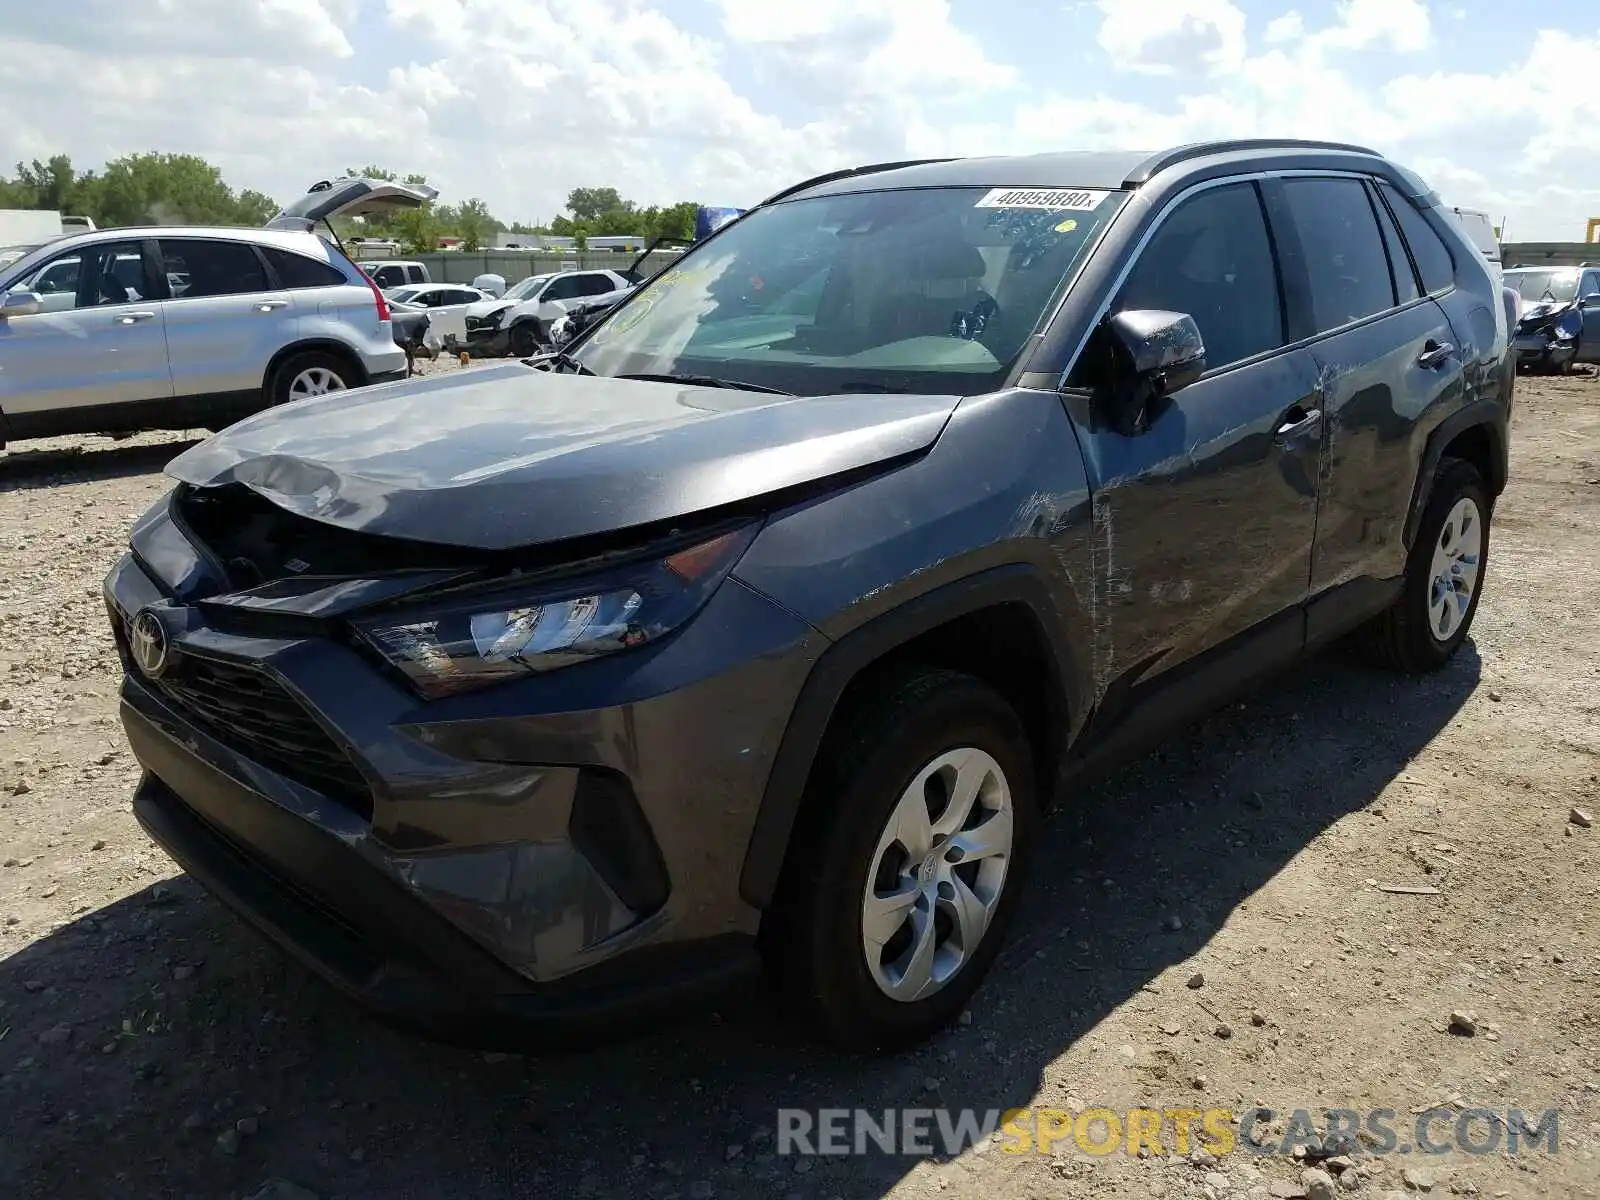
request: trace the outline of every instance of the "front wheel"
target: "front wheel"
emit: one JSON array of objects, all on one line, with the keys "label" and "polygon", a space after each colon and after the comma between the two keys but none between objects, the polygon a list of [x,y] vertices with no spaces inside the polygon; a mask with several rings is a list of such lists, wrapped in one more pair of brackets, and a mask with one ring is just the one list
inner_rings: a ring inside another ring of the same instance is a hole
[{"label": "front wheel", "polygon": [[1485,576],[1492,509],[1482,477],[1473,465],[1461,459],[1445,458],[1439,463],[1430,497],[1409,556],[1401,594],[1394,605],[1356,632],[1356,643],[1365,656],[1383,666],[1412,674],[1440,669],[1454,656],[1468,635],[1480,599]]},{"label": "front wheel", "polygon": [[513,326],[509,333],[509,346],[512,357],[522,358],[533,356],[540,351],[540,343],[536,327],[532,321]]},{"label": "front wheel", "polygon": [[817,764],[769,926],[763,929],[765,962],[783,994],[835,1043],[854,1050],[894,1049],[922,1041],[953,1020],[967,1004],[992,964],[1018,902],[1038,812],[1030,748],[1016,714],[992,688],[969,676],[939,669],[916,669],[887,680],[842,712]]}]

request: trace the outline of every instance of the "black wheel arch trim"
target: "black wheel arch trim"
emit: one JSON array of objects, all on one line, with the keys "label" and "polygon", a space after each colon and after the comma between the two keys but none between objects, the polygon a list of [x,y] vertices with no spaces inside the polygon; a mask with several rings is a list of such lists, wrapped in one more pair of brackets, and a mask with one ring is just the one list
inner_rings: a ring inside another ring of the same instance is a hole
[{"label": "black wheel arch trim", "polygon": [[[801,688],[774,760],[749,840],[739,882],[740,896],[759,910],[772,904],[809,777],[828,725],[849,684],[867,668],[918,637],[955,619],[1003,604],[1026,604],[1050,645],[1052,682],[1064,707],[1070,706],[1079,665],[1048,585],[1036,568],[1023,562],[994,567],[923,593],[851,630],[828,647],[813,666]],[[1048,790],[1053,781],[1040,779],[1041,788]]]},{"label": "black wheel arch trim", "polygon": [[362,363],[360,354],[350,346],[336,339],[323,337],[298,341],[279,349],[270,359],[264,372],[262,385],[263,391],[270,389],[279,368],[295,354],[318,352],[330,353],[347,361],[356,373],[357,379],[356,386],[365,386],[368,381],[368,375]]},{"label": "black wheel arch trim", "polygon": [[1454,412],[1439,423],[1429,435],[1421,458],[1403,533],[1403,543],[1408,550],[1413,545],[1422,516],[1429,502],[1434,478],[1446,447],[1462,433],[1477,427],[1484,428],[1489,438],[1493,457],[1493,477],[1484,480],[1492,501],[1502,492],[1507,483],[1509,444],[1507,411],[1501,401],[1482,398]]}]

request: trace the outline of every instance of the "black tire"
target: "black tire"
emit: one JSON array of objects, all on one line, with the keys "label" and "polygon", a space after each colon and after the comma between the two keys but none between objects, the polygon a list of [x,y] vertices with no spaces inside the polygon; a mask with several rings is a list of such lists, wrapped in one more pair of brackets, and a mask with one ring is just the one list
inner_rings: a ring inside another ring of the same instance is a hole
[{"label": "black tire", "polygon": [[520,358],[530,357],[540,352],[541,346],[537,325],[532,321],[525,321],[515,325],[510,329],[508,340],[510,356]]},{"label": "black tire", "polygon": [[338,378],[344,390],[361,385],[361,379],[349,360],[329,352],[312,350],[292,355],[284,360],[274,372],[268,391],[269,404],[275,406],[290,402],[290,390],[296,378],[306,371],[319,369],[328,371]]},{"label": "black tire", "polygon": [[[762,928],[762,947],[767,971],[781,998],[837,1045],[853,1050],[892,1050],[923,1041],[956,1018],[984,978],[1002,944],[1023,887],[1038,814],[1031,749],[1017,715],[996,691],[970,676],[940,669],[914,668],[884,678],[836,715],[813,772],[774,906]],[[869,970],[862,926],[862,907],[877,845],[897,802],[922,769],[946,751],[971,746],[987,752],[999,766],[1011,794],[1013,831],[1010,855],[990,922],[970,956],[941,988],[919,1000],[897,1001],[880,989]]]},{"label": "black tire", "polygon": [[[1447,664],[1467,638],[1484,588],[1489,557],[1492,508],[1484,481],[1476,467],[1463,460],[1445,456],[1439,463],[1429,499],[1408,558],[1402,592],[1395,604],[1355,631],[1351,644],[1366,660],[1385,668],[1411,674],[1432,672]],[[1481,544],[1475,585],[1463,621],[1450,636],[1441,640],[1429,620],[1433,556],[1447,519],[1459,501],[1465,498],[1475,501],[1481,523]]]}]

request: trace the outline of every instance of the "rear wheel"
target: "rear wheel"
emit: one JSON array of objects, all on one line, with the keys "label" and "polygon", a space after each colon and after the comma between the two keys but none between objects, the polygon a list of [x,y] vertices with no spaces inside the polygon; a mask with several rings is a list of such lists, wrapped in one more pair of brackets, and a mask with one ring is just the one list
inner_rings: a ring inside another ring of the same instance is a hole
[{"label": "rear wheel", "polygon": [[1428,672],[1444,666],[1466,640],[1480,599],[1485,576],[1492,508],[1479,470],[1466,461],[1447,457],[1439,463],[1430,497],[1409,556],[1401,595],[1394,605],[1357,631],[1354,641],[1364,656],[1380,665],[1410,673]]},{"label": "rear wheel", "polygon": [[277,405],[343,390],[357,385],[358,379],[348,362],[330,353],[319,351],[309,351],[289,357],[275,372],[270,390],[270,403]]},{"label": "rear wheel", "polygon": [[938,669],[914,669],[882,682],[872,693],[842,712],[817,765],[763,942],[767,966],[784,996],[836,1043],[852,1049],[890,1049],[921,1041],[957,1017],[990,969],[1017,905],[1037,811],[1030,747],[1015,713],[992,688],[969,676]]}]

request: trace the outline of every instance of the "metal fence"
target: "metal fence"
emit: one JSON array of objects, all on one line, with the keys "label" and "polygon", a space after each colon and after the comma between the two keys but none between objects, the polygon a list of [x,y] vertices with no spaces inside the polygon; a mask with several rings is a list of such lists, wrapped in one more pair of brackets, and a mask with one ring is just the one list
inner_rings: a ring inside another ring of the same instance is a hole
[{"label": "metal fence", "polygon": [[1537,266],[1575,266],[1587,263],[1600,263],[1600,243],[1567,242],[1563,243],[1503,243],[1501,249],[1503,266],[1510,267],[1518,265]]},{"label": "metal fence", "polygon": [[[414,260],[424,263],[433,282],[469,284],[478,276],[487,273],[502,275],[510,286],[531,275],[570,269],[607,269],[622,272],[634,261],[635,253],[592,250],[581,252],[533,252],[509,250],[483,250],[470,252],[433,252],[416,256]],[[657,251],[640,266],[641,273],[648,275],[663,268],[677,256]]]}]

